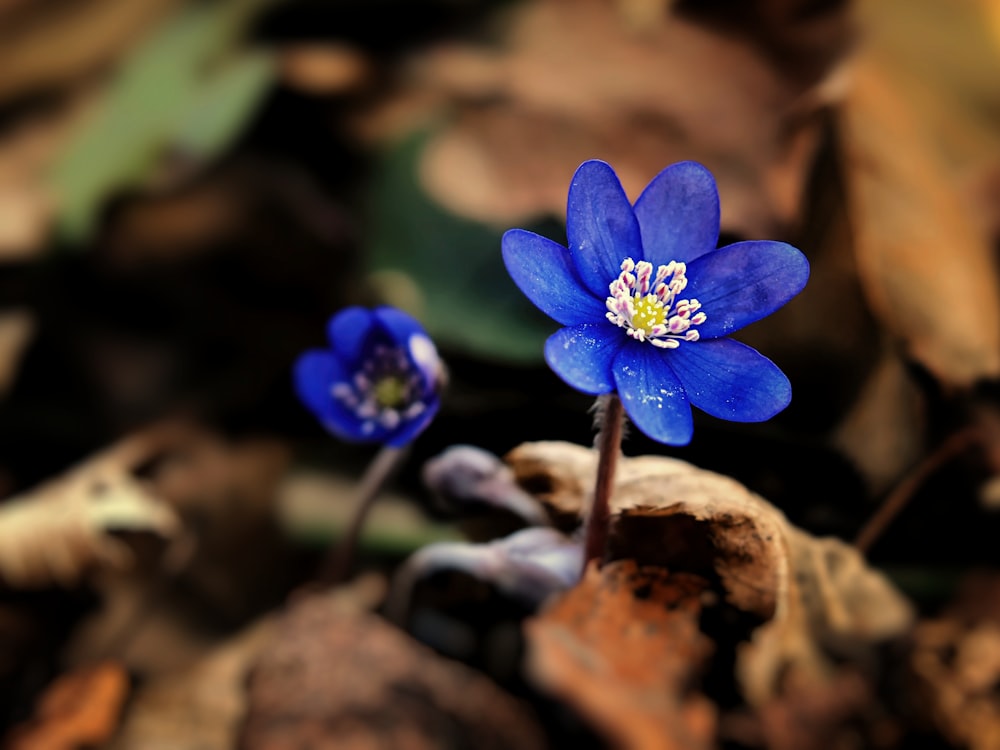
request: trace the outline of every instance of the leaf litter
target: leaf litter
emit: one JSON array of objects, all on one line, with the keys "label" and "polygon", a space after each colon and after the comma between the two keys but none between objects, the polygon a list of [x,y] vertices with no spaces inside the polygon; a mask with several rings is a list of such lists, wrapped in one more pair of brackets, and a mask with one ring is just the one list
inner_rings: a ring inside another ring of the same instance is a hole
[{"label": "leaf litter", "polygon": [[[997,170],[994,59],[973,48],[996,33],[996,9],[984,0],[934,12],[932,3],[762,3],[614,2],[544,0],[503,8],[488,44],[447,38],[385,65],[358,39],[278,46],[279,74],[299,96],[335,97],[338,137],[351,127],[379,145],[415,126],[430,126],[415,159],[420,188],[448,210],[490,225],[562,211],[566,176],[581,158],[598,155],[622,164],[626,185],[639,186],[665,161],[696,157],[719,169],[727,231],[757,235],[775,228],[822,238],[826,261],[812,257],[823,290],[772,326],[746,332],[785,343],[774,351],[805,364],[821,356],[839,367],[824,380],[792,377],[801,396],[818,383],[836,418],[809,422],[805,443],[828,440],[863,476],[870,496],[838,498],[859,506],[888,489],[953,422],[975,420],[983,382],[998,378],[1000,327],[995,248],[997,201],[988,189]],[[849,545],[795,528],[782,513],[735,481],[661,456],[624,460],[616,497],[616,524],[606,565],[538,594],[541,611],[526,623],[530,689],[555,696],[611,744],[636,747],[736,745],[800,750],[847,746],[896,747],[917,736],[979,749],[996,745],[997,629],[990,584],[938,615],[917,621],[914,607]],[[188,461],[178,449],[151,477],[127,457],[94,464],[8,501],[0,511],[0,571],[12,597],[91,586],[118,602],[174,629],[174,644],[154,638],[115,655],[149,681],[129,704],[113,747],[229,746],[281,741],[278,728],[290,716],[291,737],[327,738],[316,717],[333,717],[349,747],[388,736],[418,744],[461,725],[464,738],[500,737],[531,746],[542,734],[503,686],[484,687],[472,671],[443,678],[450,665],[369,613],[325,610],[319,599],[292,601],[285,616],[302,637],[282,644],[273,617],[256,622],[255,588],[268,586],[274,539],[258,535],[288,458],[272,444],[244,450],[203,434]],[[124,13],[116,0],[105,0],[78,14],[57,5],[10,4],[9,19],[42,18],[0,46],[5,74],[2,97],[43,85],[92,93],[92,80],[168,2]],[[461,515],[473,500],[493,510],[516,477],[515,517],[539,527],[523,532],[569,548],[592,484],[593,452],[566,444],[526,444],[510,454],[511,477],[493,466],[454,485],[430,482],[449,513]],[[39,258],[56,207],[36,174],[63,142],[68,118],[53,118],[49,142],[34,153],[15,143],[0,226],[6,259],[19,263]],[[247,629],[225,638],[211,629],[193,637],[178,596],[148,611],[142,548],[125,529],[170,540],[184,524],[202,530],[192,566],[171,585],[195,594],[196,607]],[[218,91],[206,88],[208,128],[152,129],[141,142],[189,142],[211,157],[231,144],[272,74],[249,66],[218,83],[231,119],[211,107]],[[120,622],[89,643],[52,644],[70,664],[48,692],[82,685],[80,711],[94,718],[73,743],[99,742],[113,732],[123,691],[87,688],[88,664]],[[847,56],[852,6],[871,33],[879,15],[912,56]],[[468,571],[495,582],[516,573],[516,535],[499,539]],[[11,393],[17,395],[25,342],[51,324],[33,316],[10,319]],[[375,546],[389,558],[447,531],[407,521],[401,544],[393,527]],[[202,225],[157,215],[161,256],[173,254],[175,233],[198,244]],[[375,679],[385,662],[400,666],[358,715],[349,687]],[[947,477],[935,517],[957,525],[964,493]],[[114,186],[156,184],[159,159],[139,169],[114,168]],[[221,186],[226,225],[240,225],[239,175]],[[221,213],[178,181],[165,205]],[[46,714],[44,698],[26,730],[63,731],[72,715]],[[299,707],[293,682],[272,669],[281,662],[316,686]],[[921,22],[936,30],[950,16],[978,33],[915,34]],[[832,224],[818,227],[812,201],[836,203]],[[399,706],[402,695],[440,696],[444,706]],[[913,544],[936,555],[944,541],[912,533]],[[398,75],[374,110],[369,106],[386,73]],[[78,36],[75,21],[86,16],[101,29]],[[245,679],[256,661],[248,725]],[[123,685],[124,668],[112,665],[108,684]],[[902,648],[906,674],[885,660]],[[397,721],[390,728],[376,719],[387,705]],[[79,203],[96,206],[108,197],[99,191]],[[839,183],[816,171],[834,164]],[[380,588],[361,610],[383,601]],[[100,494],[83,480],[100,476]]]}]

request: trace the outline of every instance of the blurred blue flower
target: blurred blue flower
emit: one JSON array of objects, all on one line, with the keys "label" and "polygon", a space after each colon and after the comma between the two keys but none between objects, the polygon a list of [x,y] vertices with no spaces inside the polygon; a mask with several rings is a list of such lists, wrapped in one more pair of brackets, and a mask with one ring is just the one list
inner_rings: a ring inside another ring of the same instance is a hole
[{"label": "blurred blue flower", "polygon": [[568,248],[526,230],[512,229],[503,235],[503,261],[516,284],[535,305],[565,327],[546,340],[545,357],[550,367],[572,387],[589,394],[618,393],[633,423],[650,438],[678,446],[690,442],[693,430],[691,404],[718,418],[742,422],[765,421],[786,407],[791,400],[790,382],[774,363],[750,347],[723,337],[774,312],[799,292],[807,281],[810,266],[801,252],[786,243],[770,241],[740,242],[717,249],[720,217],[718,192],[712,174],[700,164],[686,161],[669,166],[653,179],[632,207],[613,169],[601,160],[583,162],[574,176],[568,194],[567,223]]},{"label": "blurred blue flower", "polygon": [[298,396],[330,432],[346,441],[383,443],[393,447],[405,446],[427,427],[440,407],[439,393],[445,379],[445,370],[433,343],[419,323],[410,316],[394,308],[385,306],[369,310],[359,307],[346,308],[335,315],[327,325],[331,349],[306,351],[295,363],[294,376]]}]

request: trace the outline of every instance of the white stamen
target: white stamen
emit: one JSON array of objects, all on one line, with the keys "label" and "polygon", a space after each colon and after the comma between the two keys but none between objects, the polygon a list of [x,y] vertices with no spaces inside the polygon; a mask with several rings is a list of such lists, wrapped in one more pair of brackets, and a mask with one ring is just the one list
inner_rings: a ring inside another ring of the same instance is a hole
[{"label": "white stamen", "polygon": [[648,341],[659,348],[668,349],[678,348],[681,341],[699,341],[699,333],[691,328],[703,324],[707,318],[706,312],[699,312],[701,305],[697,299],[676,299],[687,286],[686,263],[674,261],[655,267],[647,261],[636,262],[628,256],[620,265],[621,272],[609,285],[610,296],[606,298],[606,319],[617,326],[625,329],[626,335],[640,342]]},{"label": "white stamen", "polygon": [[[410,337],[406,347],[391,347],[381,344],[372,347],[366,359],[350,380],[335,383],[330,386],[330,396],[347,408],[361,421],[360,430],[364,436],[374,435],[377,430],[394,430],[406,420],[412,420],[428,408],[422,400],[429,384],[436,384],[443,376],[443,369],[433,344],[425,335],[415,335]],[[379,399],[388,397],[378,392],[386,384],[393,403],[385,403]]]}]

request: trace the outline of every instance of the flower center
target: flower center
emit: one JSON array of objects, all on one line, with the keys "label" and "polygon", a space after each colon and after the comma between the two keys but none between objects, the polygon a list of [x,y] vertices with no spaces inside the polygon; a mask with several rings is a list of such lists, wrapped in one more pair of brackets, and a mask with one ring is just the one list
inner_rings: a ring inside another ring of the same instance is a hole
[{"label": "flower center", "polygon": [[331,388],[332,396],[356,415],[361,422],[362,431],[366,434],[372,434],[377,427],[393,430],[404,421],[412,419],[424,411],[426,407],[421,400],[423,378],[407,355],[405,349],[375,346],[351,381],[335,383]]},{"label": "flower center", "polygon": [[375,383],[373,389],[374,398],[377,404],[383,408],[397,408],[405,403],[408,392],[406,383],[397,375],[389,375],[382,378]]},{"label": "flower center", "polygon": [[655,269],[651,263],[644,261],[636,262],[630,257],[622,261],[620,274],[609,286],[610,295],[606,300],[607,320],[626,330],[627,335],[641,342],[646,341],[660,348],[670,349],[679,347],[681,341],[697,341],[700,333],[692,327],[702,324],[707,317],[697,299],[676,299],[687,286],[686,263],[674,261]]}]

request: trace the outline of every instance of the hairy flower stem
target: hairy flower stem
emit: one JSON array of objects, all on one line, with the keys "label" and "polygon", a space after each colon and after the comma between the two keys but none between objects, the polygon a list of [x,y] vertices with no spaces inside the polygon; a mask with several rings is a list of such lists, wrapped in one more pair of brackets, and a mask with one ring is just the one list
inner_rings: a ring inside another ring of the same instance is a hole
[{"label": "hairy flower stem", "polygon": [[369,465],[361,480],[354,511],[344,535],[328,552],[320,573],[320,583],[334,585],[347,580],[351,572],[358,542],[364,525],[378,495],[402,464],[408,454],[408,447],[391,447],[386,445],[381,448]]},{"label": "hairy flower stem", "polygon": [[598,407],[598,419],[600,427],[596,442],[599,455],[599,459],[593,499],[585,527],[584,570],[593,559],[599,562],[603,559],[607,543],[610,514],[610,497],[613,489],[616,466],[620,454],[623,433],[624,413],[622,402],[616,394],[601,397]]}]

